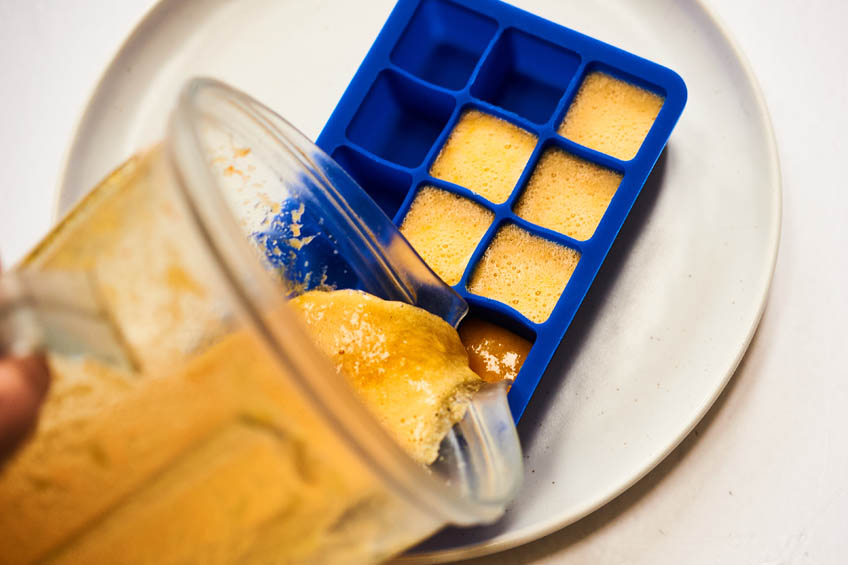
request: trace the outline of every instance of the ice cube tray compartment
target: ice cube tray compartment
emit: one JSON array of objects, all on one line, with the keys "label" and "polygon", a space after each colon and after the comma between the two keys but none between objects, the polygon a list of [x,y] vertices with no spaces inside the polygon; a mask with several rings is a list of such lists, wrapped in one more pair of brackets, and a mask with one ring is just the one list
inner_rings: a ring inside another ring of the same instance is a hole
[{"label": "ice cube tray compartment", "polygon": [[455,102],[451,96],[428,88],[392,70],[386,70],[380,73],[347,128],[347,136],[352,142],[390,162],[407,167],[418,167],[450,118]]},{"label": "ice cube tray compartment", "polygon": [[348,146],[342,146],[338,147],[330,156],[362,187],[379,187],[379,190],[373,189],[366,189],[381,209],[391,218],[395,215],[403,203],[407,196],[412,177],[409,173],[381,163]]},{"label": "ice cube tray compartment", "polygon": [[458,90],[466,85],[481,56],[498,28],[497,21],[447,0],[432,0],[419,5],[391,53],[391,62],[428,82],[447,88]]},{"label": "ice cube tray compartment", "polygon": [[471,94],[475,97],[519,115],[535,123],[543,124],[549,120],[580,64],[580,56],[574,52],[511,27],[501,33],[481,68],[471,88]]},{"label": "ice cube tray compartment", "polygon": [[[472,310],[516,333],[532,337],[533,346],[508,396],[515,420],[520,418],[664,146],[685,105],[687,94],[682,78],[669,69],[496,0],[399,0],[316,142],[334,158],[400,227],[420,189],[427,186],[460,196],[490,211],[493,219],[452,288],[467,300]],[[534,322],[511,305],[470,292],[469,283],[499,231],[513,225],[531,235],[575,251],[580,257],[551,314],[543,321]],[[431,168],[465,112],[476,110],[513,124],[536,137],[535,146],[505,201],[496,203],[468,187],[432,176]],[[620,176],[619,183],[591,236],[571,236],[524,219],[515,210],[542,156],[554,149]],[[586,78],[597,71],[660,96],[663,104],[633,158],[617,158],[557,133]]]}]

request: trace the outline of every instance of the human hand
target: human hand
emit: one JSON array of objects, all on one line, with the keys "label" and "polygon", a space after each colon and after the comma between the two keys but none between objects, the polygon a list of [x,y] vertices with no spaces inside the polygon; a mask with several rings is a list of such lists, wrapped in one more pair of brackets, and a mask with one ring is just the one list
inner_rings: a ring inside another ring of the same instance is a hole
[{"label": "human hand", "polygon": [[12,454],[33,427],[37,419],[38,409],[47,392],[49,384],[48,367],[43,355],[35,354],[23,357],[0,356],[0,466]]},{"label": "human hand", "polygon": [[37,419],[38,409],[46,394],[49,385],[48,368],[43,355],[33,355],[29,357],[0,359],[0,463],[10,456],[33,427]]}]

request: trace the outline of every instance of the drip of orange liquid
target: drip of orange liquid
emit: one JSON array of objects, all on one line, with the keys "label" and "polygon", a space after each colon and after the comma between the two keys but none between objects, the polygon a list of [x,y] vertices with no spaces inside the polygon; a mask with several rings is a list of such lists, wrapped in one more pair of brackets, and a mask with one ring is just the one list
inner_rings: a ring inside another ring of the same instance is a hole
[{"label": "drip of orange liquid", "polygon": [[487,382],[496,382],[515,379],[532,346],[531,342],[502,327],[479,318],[468,318],[459,326],[459,335],[468,355],[470,368]]}]

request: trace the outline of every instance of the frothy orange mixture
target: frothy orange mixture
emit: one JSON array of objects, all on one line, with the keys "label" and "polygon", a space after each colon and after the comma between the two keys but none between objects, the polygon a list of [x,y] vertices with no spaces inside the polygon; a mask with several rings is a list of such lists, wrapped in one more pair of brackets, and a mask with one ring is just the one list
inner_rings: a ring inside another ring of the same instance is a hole
[{"label": "frothy orange mixture", "polygon": [[472,275],[468,288],[470,292],[502,302],[515,309],[533,322],[542,323],[549,317],[567,284],[579,260],[579,252],[533,235],[514,225],[508,225],[499,231]]},{"label": "frothy orange mixture", "polygon": [[545,152],[533,172],[529,182],[515,209],[517,215],[533,223],[569,236],[578,240],[586,240],[592,237],[623,177],[618,173],[571,155],[560,149],[551,149]]},{"label": "frothy orange mixture", "polygon": [[664,101],[659,95],[601,72],[594,72],[587,75],[558,130],[559,134],[582,145],[622,160],[628,160],[634,158],[658,115]]},{"label": "frothy orange mixture", "polygon": [[482,196],[493,203],[503,203],[510,196],[536,145],[536,136],[508,122],[476,110],[464,112],[430,170],[432,176],[464,187]]},{"label": "frothy orange mixture", "polygon": [[440,278],[450,285],[454,285],[459,282],[470,258],[479,242],[493,221],[494,214],[482,206],[467,199],[430,186],[425,186],[418,193],[402,223],[400,230],[412,246]]},{"label": "frothy orange mixture", "polygon": [[532,347],[532,343],[507,329],[482,319],[472,317],[463,321],[459,328],[459,334],[468,354],[470,368],[484,380],[491,383],[506,380],[511,381],[515,379]]}]

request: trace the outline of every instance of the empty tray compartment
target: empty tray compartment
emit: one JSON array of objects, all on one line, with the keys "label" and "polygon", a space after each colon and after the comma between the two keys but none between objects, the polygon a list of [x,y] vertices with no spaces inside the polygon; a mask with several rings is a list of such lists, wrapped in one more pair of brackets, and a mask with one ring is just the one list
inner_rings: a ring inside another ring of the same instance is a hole
[{"label": "empty tray compartment", "polygon": [[333,152],[332,157],[371,197],[388,217],[392,218],[399,209],[407,195],[411,184],[411,176],[403,171],[383,164],[357,151],[346,146],[341,146]]},{"label": "empty tray compartment", "polygon": [[544,123],[549,120],[578,68],[581,59],[576,53],[515,29],[507,29],[501,36],[483,64],[471,90],[473,96],[515,113],[535,123]]},{"label": "empty tray compartment", "polygon": [[347,136],[350,141],[382,158],[405,167],[413,168],[419,166],[449,120],[455,105],[454,98],[450,95],[427,88],[395,72],[385,70],[376,79],[347,128]]},{"label": "empty tray compartment", "polygon": [[498,28],[494,20],[446,0],[424,0],[415,12],[391,54],[392,63],[431,83],[454,90],[463,89],[482,55]]}]

